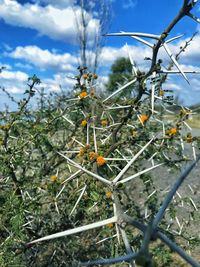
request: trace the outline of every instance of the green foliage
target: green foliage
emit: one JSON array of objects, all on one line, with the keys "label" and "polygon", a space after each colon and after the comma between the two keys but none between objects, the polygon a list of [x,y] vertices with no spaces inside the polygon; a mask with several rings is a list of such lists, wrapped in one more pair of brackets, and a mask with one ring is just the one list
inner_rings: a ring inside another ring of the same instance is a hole
[{"label": "green foliage", "polygon": [[[162,125],[151,118],[148,110],[149,104],[147,100],[140,104],[140,111],[131,114],[126,121],[127,126],[119,131],[116,140],[117,150],[113,149],[113,141],[111,137],[107,142],[99,141],[106,139],[109,135],[113,119],[117,122],[127,115],[127,111],[106,110],[102,104],[101,99],[96,93],[92,84],[91,74],[85,69],[79,69],[80,73],[77,77],[77,84],[72,99],[76,98],[76,103],[68,96],[49,99],[41,92],[37,109],[31,110],[29,104],[36,91],[35,86],[41,82],[36,76],[29,78],[29,83],[25,98],[19,104],[18,111],[11,113],[2,111],[0,132],[1,142],[0,170],[2,175],[1,185],[3,189],[1,196],[1,246],[3,251],[0,255],[1,266],[16,264],[20,266],[58,266],[63,262],[64,266],[69,266],[77,261],[84,261],[101,256],[105,258],[118,256],[124,254],[124,247],[116,242],[115,228],[112,224],[107,226],[57,240],[39,244],[35,247],[27,248],[25,244],[31,240],[47,235],[84,225],[108,218],[113,214],[113,204],[110,196],[112,189],[106,187],[99,181],[95,180],[87,174],[78,174],[73,178],[68,179],[77,169],[72,165],[66,164],[66,160],[57,153],[64,153],[77,163],[107,179],[114,179],[120,170],[126,166],[126,161],[113,161],[109,164],[98,165],[95,156],[95,145],[98,149],[98,156],[103,157],[110,154],[113,159],[122,155],[127,158],[131,158],[130,149],[135,155],[138,151],[138,146],[144,146],[151,138],[152,133],[162,133],[163,129]],[[126,209],[128,213],[141,221],[148,221],[157,211],[160,205],[160,197],[157,191],[156,184],[150,174],[142,174],[136,186],[140,191],[138,199],[129,193],[134,187],[134,182],[127,187],[124,183],[117,186],[116,191],[120,198],[120,202]],[[179,146],[180,132],[170,134],[170,130],[180,121],[167,123],[168,131],[164,137],[157,137],[154,142],[138,161],[130,168],[130,172],[135,173],[145,169],[145,161],[158,151],[160,151],[153,159],[158,162],[165,162],[172,170],[174,167],[174,158],[170,159],[171,155],[176,155],[178,163],[185,160],[180,151],[174,148]],[[141,246],[142,236],[135,232],[131,228],[127,228],[127,233],[136,250]],[[166,267],[172,259],[170,253],[165,254],[158,248],[153,253]],[[168,214],[174,220],[176,216],[174,203],[172,204]],[[77,207],[73,210],[81,191],[85,187],[87,188],[79,202]],[[101,130],[96,132],[97,143],[94,142],[93,131],[94,126]],[[113,66],[113,71],[119,71],[120,66]],[[158,113],[157,119],[161,120],[163,115]],[[162,142],[162,150],[157,149],[159,148]],[[142,211],[147,209],[147,215]],[[86,125],[90,125],[89,132]],[[104,239],[108,241],[98,243]],[[194,239],[191,244],[195,245]],[[166,226],[167,222],[162,224]]]}]

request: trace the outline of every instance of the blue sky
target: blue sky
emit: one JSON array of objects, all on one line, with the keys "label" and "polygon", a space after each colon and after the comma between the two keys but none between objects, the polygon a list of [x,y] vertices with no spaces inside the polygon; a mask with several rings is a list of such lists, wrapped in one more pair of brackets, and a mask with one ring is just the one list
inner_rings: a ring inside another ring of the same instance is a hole
[{"label": "blue sky", "polygon": [[[64,90],[68,90],[73,87],[72,80],[69,76],[73,77],[76,73],[78,53],[76,24],[74,22],[74,12],[71,7],[73,0],[0,0],[0,30],[1,34],[0,43],[0,64],[7,67],[0,75],[0,86],[4,87],[17,99],[23,96],[25,89],[27,78],[35,73],[42,81],[42,86],[47,92],[54,91],[59,91],[59,84]],[[179,0],[155,0],[151,1],[147,0],[112,0],[112,10],[110,32],[117,32],[121,31],[134,32],[141,32],[159,34],[164,30],[177,13],[181,6],[183,1]],[[117,57],[123,56],[127,56],[127,49],[124,43],[128,43],[130,54],[140,68],[146,70],[148,66],[143,57],[151,55],[151,49],[128,37],[106,37],[100,60],[99,76],[100,76],[99,86],[107,81],[107,77],[111,65]],[[167,80],[166,88],[174,89],[175,93],[179,95],[188,105],[200,102],[200,75],[187,75],[190,82],[190,86],[178,75],[174,75]],[[198,34],[180,59],[180,64],[183,69],[196,70],[200,70],[200,35]],[[169,45],[174,54],[178,49],[199,27],[195,21],[187,17],[176,25],[169,38],[183,33],[185,36]],[[98,24],[98,20],[94,14],[89,14],[89,30],[90,34],[89,39],[93,39],[93,34]],[[0,99],[1,109],[5,103],[10,104],[4,93],[0,92]],[[168,65],[169,59],[162,49],[160,55],[164,60],[164,66]],[[198,3],[194,10],[194,14],[200,17],[200,6]],[[75,6],[77,14],[79,14],[79,6]]]}]

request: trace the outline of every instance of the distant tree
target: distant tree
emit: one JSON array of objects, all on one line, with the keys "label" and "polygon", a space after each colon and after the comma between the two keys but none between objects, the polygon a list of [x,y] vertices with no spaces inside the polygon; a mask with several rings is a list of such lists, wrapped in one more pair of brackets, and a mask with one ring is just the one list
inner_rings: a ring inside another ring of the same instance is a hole
[{"label": "distant tree", "polygon": [[[103,0],[99,1],[95,0],[76,0],[73,7],[76,20],[77,35],[78,43],[80,51],[80,66],[82,67],[86,66],[94,73],[96,72],[99,62],[99,56],[102,48],[104,44],[104,40],[103,35],[108,31],[111,21],[112,14],[111,9],[111,0]],[[96,25],[94,33],[89,33],[89,25],[92,19],[96,20]],[[80,6],[80,9],[77,9],[76,6]]]},{"label": "distant tree", "polygon": [[[132,65],[129,59],[124,57],[123,57],[116,59],[112,66],[111,67],[111,73],[110,73],[108,82],[106,85],[107,90],[108,92],[112,92],[116,90],[116,88],[117,88],[122,85],[133,79],[132,69]],[[135,85],[131,85],[125,90],[123,90],[123,94],[120,95],[122,96],[130,96],[132,90]]]}]

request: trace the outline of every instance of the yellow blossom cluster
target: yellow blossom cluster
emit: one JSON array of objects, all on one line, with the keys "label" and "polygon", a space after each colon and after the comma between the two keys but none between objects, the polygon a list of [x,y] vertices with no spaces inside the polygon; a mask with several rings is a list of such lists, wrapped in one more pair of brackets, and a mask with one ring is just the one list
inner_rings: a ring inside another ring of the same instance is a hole
[{"label": "yellow blossom cluster", "polygon": [[139,134],[137,130],[133,130],[132,132],[132,136],[135,138],[139,136]]},{"label": "yellow blossom cluster", "polygon": [[87,96],[87,92],[86,91],[82,91],[79,95],[80,99],[82,99],[86,97]]},{"label": "yellow blossom cluster", "polygon": [[113,223],[110,223],[106,225],[109,229],[113,228],[114,224],[113,226]]},{"label": "yellow blossom cluster", "polygon": [[145,114],[143,114],[139,116],[140,118],[141,123],[143,124],[148,120],[148,116]]},{"label": "yellow blossom cluster", "polygon": [[105,119],[103,120],[101,120],[101,124],[104,128],[105,127],[108,125],[108,121]]},{"label": "yellow blossom cluster", "polygon": [[106,198],[111,198],[112,197],[112,193],[113,192],[109,191],[107,192],[106,193]]},{"label": "yellow blossom cluster", "polygon": [[92,162],[92,160],[97,160],[95,159],[99,156],[98,155],[96,152],[92,151],[90,152],[89,153],[89,158]]},{"label": "yellow blossom cluster", "polygon": [[104,157],[102,156],[98,156],[96,159],[97,166],[102,166],[107,163],[106,162],[106,161]]},{"label": "yellow blossom cluster", "polygon": [[188,143],[192,143],[193,142],[193,138],[191,134],[192,133],[188,133],[186,137],[186,142]]},{"label": "yellow blossom cluster", "polygon": [[86,80],[88,77],[87,73],[84,73],[83,76],[84,79]]},{"label": "yellow blossom cluster", "polygon": [[10,124],[6,124],[4,125],[0,125],[0,129],[5,130],[6,130],[10,129],[11,125]]},{"label": "yellow blossom cluster", "polygon": [[159,92],[159,96],[162,97],[164,96],[164,90],[160,90]]},{"label": "yellow blossom cluster", "polygon": [[50,178],[52,182],[55,182],[57,179],[58,178],[57,175],[52,175]]},{"label": "yellow blossom cluster", "polygon": [[87,120],[82,120],[80,125],[83,127],[85,127],[87,124]]},{"label": "yellow blossom cluster", "polygon": [[81,148],[79,151],[79,156],[84,156],[86,152],[90,161],[94,161],[95,160],[97,164],[97,166],[102,166],[106,164],[106,161],[104,157],[99,155],[97,155],[99,154],[93,151],[88,151],[90,146],[89,145],[85,145],[87,146]]},{"label": "yellow blossom cluster", "polygon": [[95,94],[95,88],[91,88],[90,93],[91,96],[94,96]]},{"label": "yellow blossom cluster", "polygon": [[99,76],[95,73],[91,74],[93,73],[87,73],[85,72],[82,77],[83,77],[84,80],[91,79],[93,76],[93,79],[97,79],[98,77]]},{"label": "yellow blossom cluster", "polygon": [[172,137],[176,135],[177,133],[177,128],[173,127],[174,128],[170,128],[167,133],[170,137]]},{"label": "yellow blossom cluster", "polygon": [[98,76],[95,72],[93,75],[94,80],[95,79],[99,78],[98,77]]},{"label": "yellow blossom cluster", "polygon": [[89,149],[89,145],[86,145],[80,149],[79,152],[79,156],[83,156],[87,151]]}]

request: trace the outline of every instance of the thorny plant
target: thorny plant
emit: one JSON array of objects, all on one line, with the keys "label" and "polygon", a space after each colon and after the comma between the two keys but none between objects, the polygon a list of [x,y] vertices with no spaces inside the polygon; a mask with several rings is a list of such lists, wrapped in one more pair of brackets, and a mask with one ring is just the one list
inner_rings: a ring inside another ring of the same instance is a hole
[{"label": "thorny plant", "polygon": [[[185,0],[180,11],[167,28],[159,35],[130,32],[113,33],[108,35],[130,36],[143,43],[152,49],[151,65],[148,71],[142,72],[136,68],[133,59],[129,56],[133,69],[133,79],[105,98],[100,97],[98,93],[97,75],[89,72],[86,67],[79,68],[73,97],[57,98],[58,103],[52,106],[52,102],[41,94],[40,108],[34,112],[28,109],[28,104],[35,93],[36,85],[40,84],[40,80],[35,76],[29,79],[27,97],[20,102],[18,112],[2,112],[1,116],[2,122],[0,127],[2,187],[5,193],[0,200],[4,205],[1,230],[2,246],[6,245],[7,252],[16,245],[15,256],[21,254],[28,264],[35,266],[82,266],[107,265],[126,262],[131,266],[156,266],[156,253],[150,245],[159,239],[192,266],[200,266],[200,264],[176,244],[176,237],[183,237],[188,242],[192,240],[183,231],[184,226],[191,223],[190,218],[196,218],[198,207],[193,199],[189,197],[191,207],[189,220],[178,218],[177,211],[181,209],[179,201],[174,197],[177,193],[183,207],[187,200],[177,191],[200,158],[200,154],[195,155],[199,145],[199,139],[192,136],[192,130],[187,123],[188,116],[194,113],[184,106],[179,107],[179,112],[170,122],[164,115],[173,111],[169,108],[175,105],[169,91],[165,90],[161,87],[169,74],[178,73],[189,83],[186,75],[189,71],[181,69],[177,60],[189,42],[174,56],[169,49],[168,43],[180,37],[180,36],[166,40],[172,29],[184,16],[188,16],[199,22],[197,18],[190,13],[197,2]],[[190,160],[184,153],[184,145],[189,145],[194,159],[174,182],[161,203],[156,183],[149,173],[153,170],[166,166],[173,169]],[[162,46],[165,50],[172,62],[167,70],[163,69],[162,60],[158,59],[158,52]],[[133,97],[116,101],[116,95],[131,85],[135,85]],[[134,199],[135,188],[132,183],[138,178],[143,186],[141,203]],[[1,255],[2,264],[13,263],[12,255],[6,259]],[[176,221],[177,227],[171,227],[171,221]],[[153,44],[143,38],[154,39]],[[95,260],[90,258],[99,256],[102,258]],[[178,70],[171,70],[174,65]],[[45,241],[55,239],[52,243]],[[75,235],[79,234],[80,240]],[[11,189],[14,193],[9,194]]]}]

